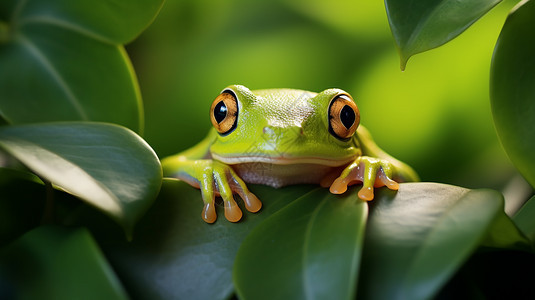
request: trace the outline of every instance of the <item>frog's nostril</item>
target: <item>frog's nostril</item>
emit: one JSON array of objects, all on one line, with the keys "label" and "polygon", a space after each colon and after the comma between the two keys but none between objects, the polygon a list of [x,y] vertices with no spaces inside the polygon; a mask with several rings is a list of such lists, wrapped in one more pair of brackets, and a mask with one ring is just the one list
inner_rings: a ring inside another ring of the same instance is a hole
[{"label": "frog's nostril", "polygon": [[263,129],[263,134],[266,135],[270,136],[274,134],[274,132],[273,128],[272,128],[269,126],[265,126]]}]

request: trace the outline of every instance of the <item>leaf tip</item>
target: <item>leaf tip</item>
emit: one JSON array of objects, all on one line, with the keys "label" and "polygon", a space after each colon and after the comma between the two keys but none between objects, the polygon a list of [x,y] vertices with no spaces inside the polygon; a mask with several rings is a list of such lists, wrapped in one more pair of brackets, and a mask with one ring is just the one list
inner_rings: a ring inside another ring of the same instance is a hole
[{"label": "leaf tip", "polygon": [[134,232],[136,221],[133,219],[122,216],[112,215],[108,214],[108,215],[120,228],[124,235],[125,239],[129,242],[133,241]]},{"label": "leaf tip", "polygon": [[410,55],[407,56],[403,54],[400,54],[400,69],[403,73],[404,70],[405,72],[406,66],[410,57]]}]

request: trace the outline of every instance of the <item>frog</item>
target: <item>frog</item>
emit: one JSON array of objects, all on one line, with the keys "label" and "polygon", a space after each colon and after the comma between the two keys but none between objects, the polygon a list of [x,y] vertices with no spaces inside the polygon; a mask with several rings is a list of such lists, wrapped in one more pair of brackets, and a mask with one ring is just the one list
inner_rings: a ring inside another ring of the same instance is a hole
[{"label": "frog", "polygon": [[248,189],[247,184],[261,184],[276,188],[297,184],[315,184],[328,189],[333,194],[344,194],[350,185],[363,184],[356,196],[366,202],[374,199],[374,188],[385,187],[394,191],[398,191],[400,182],[418,181],[418,175],[410,166],[394,158],[377,146],[370,133],[360,122],[360,112],[352,96],[342,89],[330,88],[317,93],[304,90],[288,88],[252,90],[242,85],[232,85],[225,88],[217,95],[210,108],[210,118],[212,127],[206,137],[193,147],[162,159],[163,176],[179,179],[200,190],[203,203],[201,217],[207,223],[214,223],[217,218],[215,197],[222,197],[226,220],[237,223],[244,215],[233,197],[237,194],[243,201],[245,208],[254,214],[262,208],[262,202]]}]

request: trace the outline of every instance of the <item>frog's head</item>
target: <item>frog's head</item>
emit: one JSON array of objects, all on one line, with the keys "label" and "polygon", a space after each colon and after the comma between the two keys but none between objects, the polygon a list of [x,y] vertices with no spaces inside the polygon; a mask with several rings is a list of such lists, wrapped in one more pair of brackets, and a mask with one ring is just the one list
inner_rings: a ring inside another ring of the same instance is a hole
[{"label": "frog's head", "polygon": [[225,88],[212,104],[210,111],[211,121],[218,134],[210,149],[213,157],[228,164],[255,162],[282,164],[310,163],[331,166],[337,166],[345,164],[361,154],[355,135],[360,119],[359,110],[349,94],[339,89],[329,89],[319,93],[290,89],[276,89],[251,91],[244,86],[235,85]]}]

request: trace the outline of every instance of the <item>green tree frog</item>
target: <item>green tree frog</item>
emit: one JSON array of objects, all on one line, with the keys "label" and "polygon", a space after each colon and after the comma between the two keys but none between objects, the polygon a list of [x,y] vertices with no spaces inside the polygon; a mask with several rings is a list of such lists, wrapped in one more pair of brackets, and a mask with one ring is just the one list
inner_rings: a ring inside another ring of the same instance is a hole
[{"label": "green tree frog", "polygon": [[338,89],[328,89],[318,93],[293,89],[273,89],[252,91],[242,85],[233,85],[224,89],[213,102],[210,109],[210,117],[213,127],[207,136],[196,146],[162,160],[164,176],[178,178],[200,189],[204,205],[201,217],[208,223],[214,223],[217,217],[214,202],[216,195],[223,198],[225,216],[231,223],[241,220],[242,214],[232,195],[237,194],[243,199],[246,209],[253,213],[259,211],[262,205],[258,198],[248,190],[246,183],[270,185],[276,188],[291,184],[312,183],[331,188],[330,193],[339,194],[346,192],[348,185],[363,183],[357,197],[367,201],[374,198],[374,187],[385,186],[392,190],[397,190],[399,186],[396,181],[415,181],[419,179],[411,167],[388,155],[375,144],[369,133],[360,123],[360,113],[352,97],[345,91]]}]

